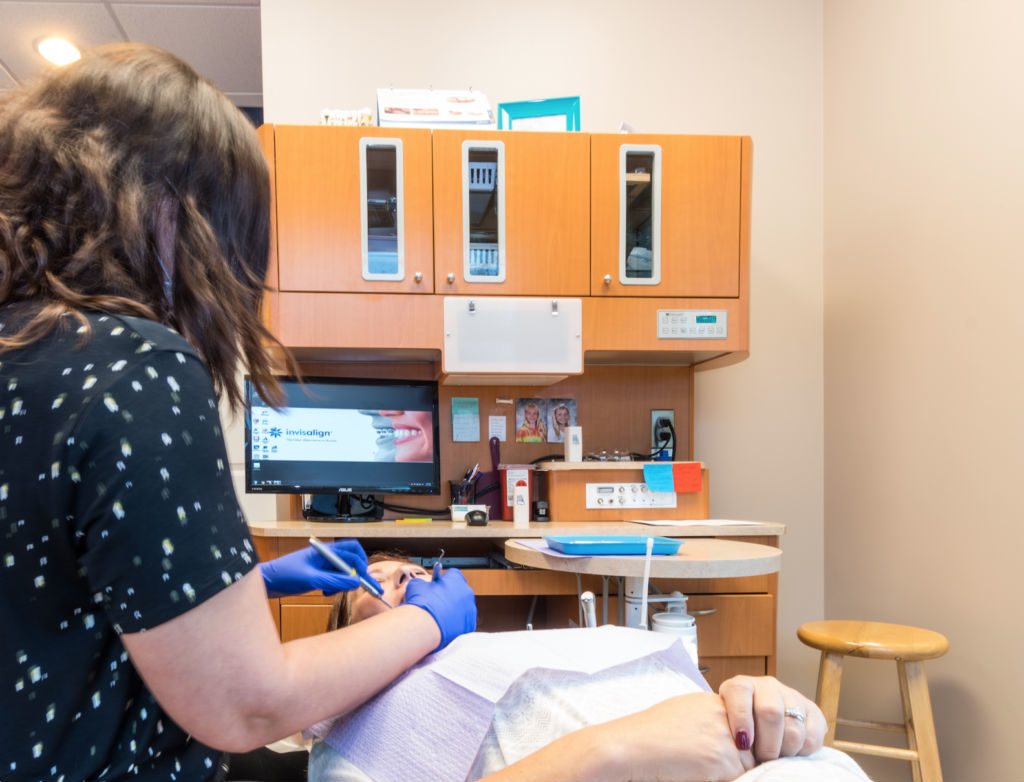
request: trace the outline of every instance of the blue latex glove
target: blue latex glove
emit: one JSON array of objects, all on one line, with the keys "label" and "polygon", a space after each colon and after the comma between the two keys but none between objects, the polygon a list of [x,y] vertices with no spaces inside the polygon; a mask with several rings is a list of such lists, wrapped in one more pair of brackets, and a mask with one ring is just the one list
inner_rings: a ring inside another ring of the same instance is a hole
[{"label": "blue latex glove", "polygon": [[441,642],[435,651],[444,647],[459,635],[474,631],[476,627],[477,611],[474,594],[459,569],[449,568],[438,580],[430,581],[419,579],[412,579],[407,583],[404,602],[424,609],[431,615],[441,630]]},{"label": "blue latex glove", "polygon": [[[269,597],[279,597],[300,594],[318,589],[328,596],[341,591],[349,591],[359,587],[359,579],[340,572],[311,546],[260,564]],[[374,584],[380,586],[367,572],[367,556],[358,541],[346,539],[324,543],[341,559]]]}]

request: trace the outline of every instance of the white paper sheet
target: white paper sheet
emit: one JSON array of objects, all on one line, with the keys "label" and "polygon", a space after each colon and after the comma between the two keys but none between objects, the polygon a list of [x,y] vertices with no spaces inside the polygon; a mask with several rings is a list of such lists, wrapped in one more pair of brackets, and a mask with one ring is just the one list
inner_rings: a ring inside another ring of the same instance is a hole
[{"label": "white paper sheet", "polygon": [[509,682],[535,667],[561,668],[551,660],[571,661],[566,669],[590,674],[668,648],[677,640],[675,636],[658,633],[639,633],[634,629],[608,625],[581,632],[577,629],[564,629],[474,634],[472,655],[462,654],[436,655],[431,663],[434,672],[478,695],[492,701],[497,700],[506,690]]},{"label": "white paper sheet", "polygon": [[765,526],[764,522],[753,521],[709,519],[703,520],[674,520],[670,519],[658,520],[632,519],[627,519],[628,522],[656,526],[680,526],[684,527],[703,526]]},{"label": "white paper sheet", "polygon": [[515,542],[524,546],[538,551],[546,555],[562,558],[586,558],[581,555],[562,552],[552,548],[545,542],[543,538],[529,539],[521,539],[514,539]]}]

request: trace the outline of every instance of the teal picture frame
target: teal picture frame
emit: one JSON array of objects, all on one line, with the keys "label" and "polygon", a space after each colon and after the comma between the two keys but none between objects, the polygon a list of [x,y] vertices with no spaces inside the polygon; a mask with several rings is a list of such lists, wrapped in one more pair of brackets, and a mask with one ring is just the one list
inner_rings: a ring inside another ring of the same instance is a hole
[{"label": "teal picture frame", "polygon": [[580,116],[580,96],[567,97],[498,103],[498,129],[553,130],[579,131],[581,127]]}]

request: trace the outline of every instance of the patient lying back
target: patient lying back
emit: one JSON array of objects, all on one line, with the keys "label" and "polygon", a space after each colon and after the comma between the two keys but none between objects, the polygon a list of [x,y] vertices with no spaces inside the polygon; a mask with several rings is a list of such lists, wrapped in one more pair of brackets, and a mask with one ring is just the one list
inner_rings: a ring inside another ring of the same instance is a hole
[{"label": "patient lying back", "polygon": [[[812,779],[839,782],[867,779],[853,761],[841,753],[820,749],[826,725],[819,709],[806,698],[771,677],[734,677],[713,694],[677,638],[640,630],[608,626],[603,628],[467,634],[423,661],[370,702],[345,717],[316,725],[308,778],[317,782],[367,782],[502,779],[624,779],[729,780]],[[381,584],[390,605],[400,604],[410,578],[431,578],[430,572],[397,555],[374,555],[368,569]],[[363,591],[341,595],[332,610],[331,627],[359,621],[388,608]],[[802,721],[784,714],[802,714]]]}]

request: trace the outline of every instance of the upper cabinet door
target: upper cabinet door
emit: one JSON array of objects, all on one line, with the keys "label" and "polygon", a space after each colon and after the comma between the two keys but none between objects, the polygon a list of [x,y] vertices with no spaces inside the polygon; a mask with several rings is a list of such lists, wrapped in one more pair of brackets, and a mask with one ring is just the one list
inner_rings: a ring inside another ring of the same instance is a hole
[{"label": "upper cabinet door", "polygon": [[590,181],[589,136],[584,134],[513,131],[435,130],[433,136],[435,291],[442,294],[583,296],[589,294],[590,238],[589,215]]},{"label": "upper cabinet door", "polygon": [[277,236],[279,259],[279,288],[283,291],[366,292],[433,292],[431,157],[430,130],[363,127],[276,126]]},{"label": "upper cabinet door", "polygon": [[738,297],[740,293],[741,212],[741,137],[633,134],[592,134],[591,269],[591,295],[701,297]]}]

